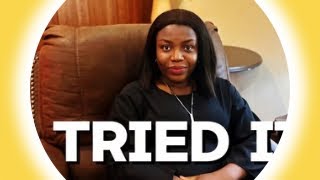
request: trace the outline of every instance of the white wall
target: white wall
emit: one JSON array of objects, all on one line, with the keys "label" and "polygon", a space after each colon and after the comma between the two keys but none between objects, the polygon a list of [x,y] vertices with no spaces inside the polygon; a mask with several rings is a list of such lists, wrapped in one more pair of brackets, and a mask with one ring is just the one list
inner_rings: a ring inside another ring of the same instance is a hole
[{"label": "white wall", "polygon": [[253,0],[170,0],[173,8],[177,7],[191,10],[197,14],[205,21],[211,21],[218,26],[221,38],[224,45],[228,45],[237,46],[250,49],[260,54],[263,58],[263,62],[260,66],[253,70],[245,72],[231,74],[232,81],[240,92],[242,96],[246,99],[255,113],[263,120],[272,120],[276,117],[287,113],[289,102],[289,79],[287,66],[285,56],[278,37],[267,17]]}]

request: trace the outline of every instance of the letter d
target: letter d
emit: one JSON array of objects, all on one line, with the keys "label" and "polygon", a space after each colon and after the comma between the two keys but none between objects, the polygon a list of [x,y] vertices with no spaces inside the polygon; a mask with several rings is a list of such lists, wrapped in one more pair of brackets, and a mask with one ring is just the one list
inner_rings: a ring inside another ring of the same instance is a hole
[{"label": "letter d", "polygon": [[[217,123],[213,122],[193,122],[192,125],[192,155],[191,157],[192,161],[198,161],[207,162],[216,160],[224,156],[228,149],[229,143],[229,139],[228,134],[225,129],[224,127]],[[218,142],[217,145],[216,149],[210,152],[203,152],[203,133],[201,133],[205,130],[207,130],[212,132],[216,134]]]}]

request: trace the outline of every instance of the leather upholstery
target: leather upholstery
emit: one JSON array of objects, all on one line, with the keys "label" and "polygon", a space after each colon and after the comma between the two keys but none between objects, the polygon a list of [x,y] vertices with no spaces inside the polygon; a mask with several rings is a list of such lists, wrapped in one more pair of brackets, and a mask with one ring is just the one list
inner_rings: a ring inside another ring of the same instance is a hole
[{"label": "leather upholstery", "polygon": [[[110,25],[85,27],[53,26],[48,28],[44,33],[39,47],[38,58],[34,64],[33,73],[33,109],[36,126],[44,147],[52,161],[58,169],[66,178],[81,179],[90,179],[90,177],[105,179],[106,175],[106,170],[102,164],[98,164],[92,163],[91,156],[91,132],[81,133],[79,144],[79,163],[66,164],[62,159],[65,146],[65,133],[52,131],[53,121],[92,120],[106,120],[115,96],[127,83],[138,78],[139,71],[142,64],[141,57],[149,24],[123,24],[121,25]],[[213,41],[218,59],[217,76],[227,79],[229,78],[227,63],[222,44],[215,26],[211,23],[207,21],[206,25]]]}]

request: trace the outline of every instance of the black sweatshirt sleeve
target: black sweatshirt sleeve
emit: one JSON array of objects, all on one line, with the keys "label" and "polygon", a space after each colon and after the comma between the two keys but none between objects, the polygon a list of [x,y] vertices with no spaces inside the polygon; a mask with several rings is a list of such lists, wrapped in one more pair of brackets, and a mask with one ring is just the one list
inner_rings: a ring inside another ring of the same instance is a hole
[{"label": "black sweatshirt sleeve", "polygon": [[255,118],[249,106],[246,101],[242,98],[236,88],[228,82],[226,82],[226,88],[228,91],[230,99],[229,100],[230,106],[229,104],[230,110],[230,125],[228,131],[229,132],[230,146],[229,151],[227,157],[227,163],[234,163],[240,166],[246,171],[248,175],[248,179],[254,179],[262,170],[267,163],[261,162],[252,162],[250,156],[251,158],[251,152],[256,152],[256,131],[252,131],[250,125],[251,121],[255,121],[260,120]]}]

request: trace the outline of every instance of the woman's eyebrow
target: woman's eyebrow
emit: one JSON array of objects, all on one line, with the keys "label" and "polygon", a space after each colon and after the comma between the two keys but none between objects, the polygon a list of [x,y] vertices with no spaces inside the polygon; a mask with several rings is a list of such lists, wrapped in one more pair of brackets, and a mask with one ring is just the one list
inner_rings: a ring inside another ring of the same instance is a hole
[{"label": "woman's eyebrow", "polygon": [[[196,42],[196,39],[188,39],[181,42],[186,43],[194,41]],[[156,41],[164,41],[168,43],[172,43],[172,41],[170,40],[164,39],[160,39]]]},{"label": "woman's eyebrow", "polygon": [[182,42],[186,43],[191,42],[193,41],[196,42],[196,39],[189,39]]},{"label": "woman's eyebrow", "polygon": [[167,43],[171,43],[172,41],[165,39],[160,39],[156,41],[165,41]]}]

